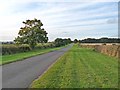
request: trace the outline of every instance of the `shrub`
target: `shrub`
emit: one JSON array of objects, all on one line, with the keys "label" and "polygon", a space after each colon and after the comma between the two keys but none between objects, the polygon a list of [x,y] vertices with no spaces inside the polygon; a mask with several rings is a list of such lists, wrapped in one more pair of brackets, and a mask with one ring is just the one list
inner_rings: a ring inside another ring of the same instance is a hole
[{"label": "shrub", "polygon": [[55,47],[55,44],[51,42],[52,43],[46,43],[40,44],[42,43],[37,44],[35,48],[43,49],[44,48],[51,48]]},{"label": "shrub", "polygon": [[31,49],[29,45],[25,44],[18,46],[20,51],[23,52],[30,51]]},{"label": "shrub", "polygon": [[25,44],[24,46],[24,44],[22,45],[8,44],[6,45],[2,45],[2,55],[13,54],[23,52],[30,51],[31,50],[30,46]]},{"label": "shrub", "polygon": [[[26,52],[32,50],[30,46],[27,44],[18,45],[14,44],[3,44],[2,47],[2,55],[6,55],[18,53],[22,52]],[[52,48],[56,46],[55,44],[51,42],[52,43],[40,43],[35,46],[35,49],[39,49]]]}]

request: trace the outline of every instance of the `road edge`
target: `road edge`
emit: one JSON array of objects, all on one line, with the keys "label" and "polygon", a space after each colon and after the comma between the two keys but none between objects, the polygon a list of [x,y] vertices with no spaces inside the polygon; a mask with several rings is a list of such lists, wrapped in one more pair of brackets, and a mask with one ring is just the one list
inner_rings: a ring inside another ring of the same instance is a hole
[{"label": "road edge", "polygon": [[53,67],[53,65],[57,63],[63,55],[69,51],[72,47],[71,48],[58,58],[57,59],[57,60],[50,65],[40,76],[37,76],[39,77],[32,81],[32,82],[28,87],[30,90],[32,85],[32,84],[39,79],[46,73],[47,73],[48,70]]}]

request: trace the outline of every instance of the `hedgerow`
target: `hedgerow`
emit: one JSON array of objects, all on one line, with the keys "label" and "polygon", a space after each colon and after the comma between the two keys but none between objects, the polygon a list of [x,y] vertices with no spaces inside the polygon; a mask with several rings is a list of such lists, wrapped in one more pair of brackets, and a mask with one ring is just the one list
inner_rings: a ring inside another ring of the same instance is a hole
[{"label": "hedgerow", "polygon": [[21,45],[9,44],[7,45],[2,45],[2,55],[14,54],[17,53],[29,51],[31,50],[30,46],[26,44]]}]

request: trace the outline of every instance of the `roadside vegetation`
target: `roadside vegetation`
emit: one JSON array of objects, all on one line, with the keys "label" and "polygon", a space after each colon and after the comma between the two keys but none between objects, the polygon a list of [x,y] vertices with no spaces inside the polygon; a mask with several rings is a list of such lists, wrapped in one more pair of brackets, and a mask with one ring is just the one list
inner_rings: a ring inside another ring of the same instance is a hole
[{"label": "roadside vegetation", "polygon": [[[31,88],[117,88],[118,86],[118,65],[117,61],[118,61],[116,58],[107,56],[103,54],[99,53],[92,49],[84,48],[81,47],[77,44],[75,44],[71,49],[60,58],[59,59],[53,66],[53,67],[48,70],[43,76],[32,83]],[[73,43],[104,43],[104,44],[113,42],[115,47],[115,43],[119,43],[119,39],[111,39],[107,38],[95,39],[87,38],[89,39],[80,40],[74,39],[72,42],[70,38],[61,39],[63,38],[57,38],[52,42],[48,42],[47,32],[46,32],[44,28],[42,28],[43,25],[41,21],[36,19],[23,21],[24,27],[21,27],[18,33],[18,37],[16,37],[14,41],[9,44],[3,44],[2,47],[2,55],[0,55],[0,65],[6,64],[17,61],[26,59],[27,58],[45,53],[60,49],[73,42]]]},{"label": "roadside vegetation", "polygon": [[0,60],[0,65],[3,64],[5,64],[13,62],[20,60],[22,60],[26,58],[38,55],[49,52],[54,50],[58,50],[59,49],[66,46],[66,45],[71,43],[72,42],[68,40],[70,39],[63,39],[57,38],[54,42],[48,43],[39,43],[33,48],[35,49],[31,49],[29,45],[27,44],[18,45],[12,44],[6,44],[2,45],[2,56],[0,56],[1,57],[3,58]]},{"label": "roadside vegetation", "polygon": [[[56,50],[60,49],[65,47],[66,46],[61,46],[61,47],[47,48],[39,49],[35,49],[31,51],[27,52],[18,53],[9,55],[4,55],[3,54],[2,59],[0,59],[1,60],[3,61],[0,61],[0,65],[3,64],[5,64],[17,61],[22,60],[26,58],[27,58],[38,55],[42,54]],[[1,57],[1,56],[0,55],[0,57]]]},{"label": "roadside vegetation", "polygon": [[56,38],[54,42],[44,43],[39,43],[33,48],[35,49],[31,49],[31,47],[27,44],[15,45],[17,44],[6,44],[2,45],[2,56],[0,56],[1,57],[3,58],[1,59],[0,60],[0,65],[3,64],[5,64],[13,62],[20,60],[24,60],[23,59],[38,55],[49,52],[51,51],[60,49],[66,46],[71,43],[71,40],[69,38],[67,39]]},{"label": "roadside vegetation", "polygon": [[82,48],[76,44],[70,50],[61,57],[58,60],[48,71],[39,78],[32,83],[30,88],[118,88],[118,61],[116,58],[112,57],[110,57],[106,55],[93,51],[93,49],[83,48]]},{"label": "roadside vegetation", "polygon": [[2,61],[1,59],[0,61],[0,65],[3,64],[5,64],[13,62],[20,60],[22,60],[26,58],[41,54],[49,52],[55,50],[59,49],[72,42],[70,38],[66,39],[58,38],[56,39],[52,42],[48,42],[48,38],[47,35],[48,33],[44,30],[46,29],[42,28],[43,25],[41,21],[35,18],[36,19],[23,21],[24,27],[21,27],[18,33],[18,37],[16,38],[15,38],[14,42],[10,42],[9,45],[7,42],[5,45],[5,43],[1,45],[2,47],[2,56],[1,55],[0,58],[2,57]]}]

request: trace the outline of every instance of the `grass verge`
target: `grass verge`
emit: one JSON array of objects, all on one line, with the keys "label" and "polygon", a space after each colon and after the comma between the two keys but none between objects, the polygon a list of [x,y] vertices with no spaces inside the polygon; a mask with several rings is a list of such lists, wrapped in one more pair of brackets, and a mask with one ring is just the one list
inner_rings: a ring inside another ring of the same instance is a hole
[{"label": "grass verge", "polygon": [[79,45],[74,45],[71,49],[60,58],[58,60],[44,75],[36,80],[32,83],[30,88],[118,88],[118,63],[116,58],[110,57],[96,52],[91,49],[81,48],[77,46]]},{"label": "grass verge", "polygon": [[6,55],[0,56],[0,58],[2,57],[2,59],[0,59],[0,64],[1,65],[8,64],[9,63],[18,61],[31,57],[42,54],[56,50],[60,49],[64,47],[66,46],[64,46],[62,47],[52,48],[42,49],[38,49],[27,52],[14,54],[8,55]]}]

